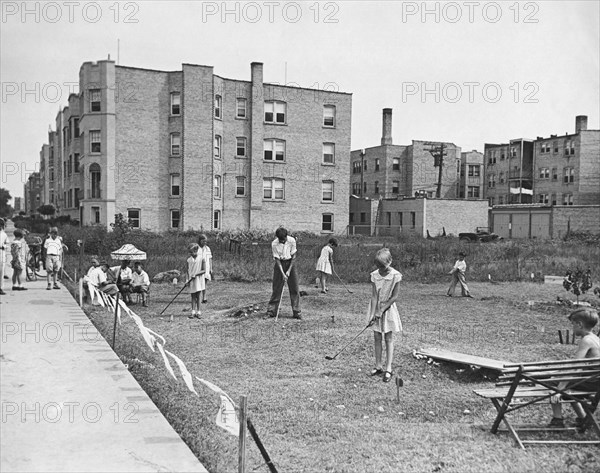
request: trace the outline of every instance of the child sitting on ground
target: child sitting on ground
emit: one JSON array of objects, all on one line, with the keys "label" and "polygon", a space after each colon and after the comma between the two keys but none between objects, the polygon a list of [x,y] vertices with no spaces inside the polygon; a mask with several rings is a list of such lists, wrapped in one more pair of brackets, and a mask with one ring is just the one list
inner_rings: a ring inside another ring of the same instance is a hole
[{"label": "child sitting on ground", "polygon": [[[591,331],[599,322],[598,314],[595,310],[588,308],[580,308],[571,313],[568,317],[572,325],[574,335],[582,337],[578,345],[577,351],[574,358],[579,359],[596,358],[600,357],[600,339]],[[557,427],[564,427],[564,421],[562,415],[561,394],[554,394],[551,399],[551,403],[553,414],[550,426]],[[580,428],[584,424],[586,414],[579,403],[571,403],[572,406],[577,415],[576,423]],[[594,392],[598,390],[598,380],[578,384],[574,389],[584,391],[588,390]],[[568,380],[558,385],[558,389],[564,390],[569,384]]]},{"label": "child sitting on ground", "polygon": [[[390,251],[386,248],[382,248],[376,253],[375,264],[378,269],[372,272],[370,276],[372,291],[369,309],[369,320],[374,321],[373,325],[376,364],[370,376],[383,375],[383,382],[389,382],[393,376],[392,365],[394,349],[393,338],[393,333],[403,330],[396,303],[399,293],[399,284],[402,279],[401,273],[391,267],[392,259]],[[386,362],[384,370],[382,363],[383,338],[385,338],[386,350]]]},{"label": "child sitting on ground", "polygon": [[147,307],[147,295],[149,291],[150,282],[148,274],[143,270],[143,266],[141,262],[135,262],[134,265],[134,270],[132,274],[131,285],[131,292],[133,293],[140,294],[142,299],[142,303],[144,307]]},{"label": "child sitting on ground", "polygon": [[199,244],[193,243],[188,246],[188,251],[190,256],[187,260],[187,277],[189,288],[189,292],[191,296],[191,314],[187,318],[200,318],[201,314],[200,307],[200,293],[205,290],[205,261],[201,255],[199,255]]}]

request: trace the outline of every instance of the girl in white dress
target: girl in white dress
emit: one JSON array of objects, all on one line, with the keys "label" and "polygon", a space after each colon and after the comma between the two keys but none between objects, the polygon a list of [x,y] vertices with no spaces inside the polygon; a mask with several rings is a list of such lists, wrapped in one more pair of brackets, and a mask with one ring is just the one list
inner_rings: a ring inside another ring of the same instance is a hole
[{"label": "girl in white dress", "polygon": [[[392,365],[394,349],[393,338],[393,332],[403,331],[396,303],[399,293],[399,284],[402,279],[401,273],[391,267],[392,259],[390,252],[387,248],[383,248],[376,253],[375,264],[378,269],[372,272],[370,276],[372,291],[369,309],[369,320],[373,322],[375,353],[375,367],[371,372],[371,376],[383,375],[383,382],[389,382],[393,376]],[[382,363],[383,339],[385,339],[386,351],[385,368]]]},{"label": "girl in white dress", "polygon": [[333,262],[332,258],[333,254],[333,248],[338,246],[337,240],[335,238],[331,238],[326,246],[322,247],[321,253],[316,265],[316,270],[318,274],[317,280],[320,284],[322,293],[327,293],[328,290],[327,285],[327,280],[328,276],[332,274],[333,268]]},{"label": "girl in white dress", "polygon": [[199,254],[199,244],[193,243],[188,246],[188,249],[190,256],[187,260],[187,275],[189,287],[189,292],[191,296],[191,314],[188,318],[200,318],[201,313],[200,308],[200,294],[205,288],[205,280],[204,276],[205,270],[205,261]]}]

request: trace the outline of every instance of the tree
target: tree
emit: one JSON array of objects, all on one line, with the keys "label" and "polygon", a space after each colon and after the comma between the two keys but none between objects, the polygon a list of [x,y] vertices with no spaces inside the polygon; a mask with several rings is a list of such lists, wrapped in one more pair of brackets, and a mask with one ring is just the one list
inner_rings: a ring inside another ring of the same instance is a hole
[{"label": "tree", "polygon": [[592,286],[591,277],[591,271],[590,267],[586,272],[578,268],[574,271],[567,271],[563,283],[563,287],[568,291],[572,292],[577,298],[577,304],[579,304],[579,296],[586,293]]},{"label": "tree", "polygon": [[45,215],[50,216],[54,215],[56,212],[56,208],[51,204],[47,204],[40,206],[37,210],[41,215]]},{"label": "tree", "polygon": [[8,203],[12,198],[8,189],[0,188],[0,217],[4,217],[3,218],[12,216],[13,209]]}]

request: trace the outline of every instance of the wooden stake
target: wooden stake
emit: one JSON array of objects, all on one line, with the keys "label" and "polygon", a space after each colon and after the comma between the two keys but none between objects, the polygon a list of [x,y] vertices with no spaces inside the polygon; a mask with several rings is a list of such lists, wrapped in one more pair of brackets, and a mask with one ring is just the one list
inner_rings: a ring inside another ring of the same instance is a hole
[{"label": "wooden stake", "polygon": [[247,416],[247,400],[246,396],[240,396],[239,413],[239,436],[238,459],[238,473],[245,473],[246,471],[245,459],[246,443],[246,430],[247,426],[246,422]]},{"label": "wooden stake", "polygon": [[81,308],[83,305],[83,278],[80,278],[78,283],[79,295],[79,302]]},{"label": "wooden stake", "polygon": [[118,315],[117,317],[119,306],[119,300],[120,294],[118,291],[116,296],[115,311],[114,318],[113,337],[113,341],[112,345],[113,351],[115,350],[116,336],[117,325]]}]

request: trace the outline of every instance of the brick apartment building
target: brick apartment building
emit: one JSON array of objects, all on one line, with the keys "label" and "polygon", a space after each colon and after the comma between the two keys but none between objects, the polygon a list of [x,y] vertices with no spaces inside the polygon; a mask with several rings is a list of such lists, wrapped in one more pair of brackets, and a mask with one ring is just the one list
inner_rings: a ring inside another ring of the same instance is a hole
[{"label": "brick apartment building", "polygon": [[27,215],[35,214],[42,203],[41,197],[42,195],[42,185],[39,171],[30,174],[24,185],[24,210]]},{"label": "brick apartment building", "polygon": [[[434,165],[434,158],[429,150],[433,147],[440,146],[441,142],[430,142],[413,140],[411,145],[394,145],[392,138],[392,109],[386,108],[383,112],[383,131],[380,145],[362,150],[351,151],[351,162],[350,193],[355,196],[371,199],[405,197],[412,197],[416,195],[424,195],[430,198],[435,197],[439,178],[439,168]],[[451,143],[444,143],[444,149],[441,198],[457,198],[461,157],[461,148]]]},{"label": "brick apartment building", "polygon": [[228,79],[215,75],[211,66],[183,64],[180,71],[158,71],[116,65],[111,59],[81,65],[79,77],[79,94],[71,94],[68,105],[56,117],[56,132],[49,134],[48,150],[43,149],[47,203],[54,202],[62,214],[68,214],[85,224],[109,225],[120,212],[137,227],[152,230],[181,229],[273,229],[280,225],[316,232],[330,233],[344,231],[348,221],[351,112],[352,94],[283,86],[263,82],[263,63],[251,63],[251,81]]},{"label": "brick apartment building", "polygon": [[483,153],[474,150],[461,153],[460,178],[459,188],[457,193],[457,197],[463,199],[480,199],[484,198],[484,172]]},{"label": "brick apartment building", "polygon": [[600,130],[587,130],[587,116],[576,116],[575,134],[551,135],[547,138],[538,137],[534,140],[512,140],[507,144],[486,144],[484,150],[486,185],[486,192],[490,205],[523,204],[535,203],[551,205],[592,205],[600,203]]}]

